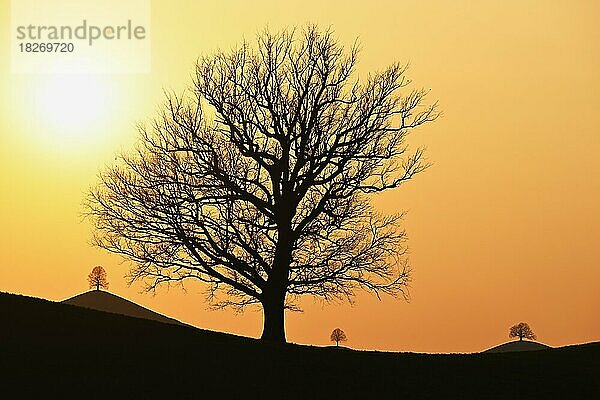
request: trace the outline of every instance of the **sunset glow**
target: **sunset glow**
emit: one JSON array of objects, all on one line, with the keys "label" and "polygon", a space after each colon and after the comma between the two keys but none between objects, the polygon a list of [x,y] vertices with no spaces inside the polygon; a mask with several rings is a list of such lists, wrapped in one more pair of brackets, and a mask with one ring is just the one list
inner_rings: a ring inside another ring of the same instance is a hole
[{"label": "sunset glow", "polygon": [[[600,37],[600,2],[473,1],[302,1],[291,3],[270,0],[209,2],[156,0],[152,2],[151,65],[148,74],[13,74],[9,57],[0,57],[0,290],[55,300],[64,300],[88,289],[87,276],[93,267],[102,264],[111,283],[110,291],[160,313],[198,327],[256,337],[260,335],[262,324],[259,307],[237,314],[230,310],[210,311],[203,285],[192,281],[159,288],[154,295],[142,292],[141,284],[126,285],[130,263],[90,245],[93,225],[83,215],[83,198],[105,166],[114,163],[117,154],[136,148],[136,125],[157,116],[166,91],[181,92],[191,87],[195,62],[200,55],[234,47],[266,26],[277,29],[314,22],[332,28],[342,43],[351,45],[357,37],[361,46],[358,74],[363,78],[397,61],[410,66],[406,74],[416,85],[430,90],[431,100],[438,100],[444,116],[414,133],[408,140],[411,147],[424,146],[432,167],[398,189],[375,196],[374,207],[385,213],[408,211],[402,223],[407,232],[410,262],[414,272],[409,302],[360,294],[354,307],[346,303],[323,304],[307,297],[300,303],[303,313],[287,312],[288,342],[328,346],[333,328],[340,327],[348,338],[343,345],[358,349],[431,352],[476,352],[506,341],[510,326],[527,320],[541,343],[558,346],[599,340],[600,224],[600,51],[596,38]],[[0,25],[10,25],[9,0],[0,0]],[[8,28],[0,30],[0,49],[9,49]],[[104,62],[113,63],[107,53]]]},{"label": "sunset glow", "polygon": [[90,131],[94,131],[96,126],[112,116],[109,113],[111,98],[107,88],[96,76],[68,75],[50,75],[43,80],[38,90],[38,103],[40,111],[40,121],[47,123],[49,129],[57,135],[57,140],[69,140],[74,137],[88,135]]}]

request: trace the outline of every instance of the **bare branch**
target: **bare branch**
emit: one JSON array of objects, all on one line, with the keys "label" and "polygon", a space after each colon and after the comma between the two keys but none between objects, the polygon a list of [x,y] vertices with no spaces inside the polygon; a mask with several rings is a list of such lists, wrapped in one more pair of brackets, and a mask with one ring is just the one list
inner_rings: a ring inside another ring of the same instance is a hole
[{"label": "bare branch", "polygon": [[259,302],[265,311],[265,336],[282,334],[266,329],[269,324],[283,324],[283,308],[296,309],[294,301],[303,295],[351,301],[357,289],[406,298],[411,269],[406,258],[405,234],[398,224],[402,215],[382,216],[371,210],[369,194],[396,188],[429,167],[422,148],[410,152],[406,140],[409,133],[439,117],[438,104],[426,105],[427,90],[409,88],[406,65],[396,63],[361,80],[355,75],[360,47],[356,44],[347,50],[335,40],[332,31],[309,25],[303,29],[260,33],[254,46],[246,43],[228,52],[219,52],[198,58],[191,95],[168,94],[162,114],[147,126],[139,125],[140,146],[134,151],[122,154],[117,163],[100,174],[100,184],[90,192],[86,204],[98,231],[95,244],[134,261],[130,279],[147,281],[149,291],[163,283],[196,279],[206,284],[208,298],[217,306],[231,305],[238,309]]}]

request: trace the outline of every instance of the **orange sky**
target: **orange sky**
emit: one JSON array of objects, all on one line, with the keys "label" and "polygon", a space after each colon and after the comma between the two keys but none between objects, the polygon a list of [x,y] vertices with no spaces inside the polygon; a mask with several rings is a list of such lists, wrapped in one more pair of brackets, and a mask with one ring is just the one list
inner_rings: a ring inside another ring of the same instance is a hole
[{"label": "orange sky", "polygon": [[[507,340],[508,328],[519,321],[528,321],[542,342],[554,346],[600,340],[600,248],[596,243],[600,234],[600,45],[599,4],[595,1],[315,1],[152,1],[152,69],[148,75],[100,75],[85,78],[90,91],[71,87],[55,99],[46,94],[68,77],[10,73],[8,0],[0,0],[0,261],[0,290],[59,300],[86,290],[86,276],[94,265],[103,264],[109,275],[111,291],[162,313],[205,328],[258,337],[262,325],[260,312],[208,311],[200,288],[192,283],[185,294],[176,286],[153,295],[139,293],[141,286],[127,287],[123,278],[128,268],[120,259],[89,246],[90,224],[80,219],[82,197],[101,167],[114,160],[114,153],[134,143],[134,124],[152,115],[161,101],[163,88],[180,89],[187,86],[195,57],[218,47],[227,48],[268,24],[273,28],[316,22],[333,28],[344,42],[359,36],[363,46],[361,72],[381,68],[395,61],[411,62],[409,74],[418,85],[432,88],[432,97],[439,99],[445,116],[412,136],[412,143],[425,145],[435,166],[409,184],[376,200],[378,208],[387,211],[409,210],[405,221],[415,274],[409,302],[360,296],[356,305],[322,305],[307,298],[303,314],[287,314],[288,341],[326,346],[331,330],[339,326],[348,334],[350,348],[435,352],[475,352]],[[63,109],[83,104],[92,104],[95,112],[70,119]]]}]

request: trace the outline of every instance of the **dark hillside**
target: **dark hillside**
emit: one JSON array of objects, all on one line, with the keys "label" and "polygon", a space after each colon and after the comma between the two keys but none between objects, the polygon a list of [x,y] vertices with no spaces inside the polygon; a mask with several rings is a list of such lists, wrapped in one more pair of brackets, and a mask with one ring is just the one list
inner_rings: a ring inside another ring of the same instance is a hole
[{"label": "dark hillside", "polygon": [[598,379],[600,354],[600,343],[528,352],[491,354],[445,355],[370,352],[291,345],[270,346],[251,339],[113,314],[21,296],[0,293],[0,381],[4,392],[13,392],[20,398],[43,394],[48,398],[84,397],[103,398],[209,398],[218,391],[219,398],[328,399],[347,398],[382,399],[442,398],[505,399],[596,398],[600,395]]},{"label": "dark hillside", "polygon": [[140,318],[153,320],[165,323],[180,325],[186,325],[179,321],[165,316],[148,309],[121,297],[103,290],[91,290],[62,301],[61,303],[79,306],[96,310],[103,311]]},{"label": "dark hillside", "polygon": [[512,352],[531,351],[535,351],[547,349],[550,349],[551,347],[544,344],[532,341],[526,340],[517,340],[509,342],[496,346],[484,351],[484,353],[495,353]]}]

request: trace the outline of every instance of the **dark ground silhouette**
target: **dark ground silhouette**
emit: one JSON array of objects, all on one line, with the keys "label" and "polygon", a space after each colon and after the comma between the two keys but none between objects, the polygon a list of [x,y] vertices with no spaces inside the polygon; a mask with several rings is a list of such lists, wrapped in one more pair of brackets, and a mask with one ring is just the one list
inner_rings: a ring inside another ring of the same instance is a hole
[{"label": "dark ground silhouette", "polygon": [[21,296],[0,293],[0,378],[3,393],[13,393],[21,398],[44,394],[46,398],[63,398],[77,396],[81,398],[207,398],[216,393],[220,399],[237,398],[294,399],[345,398],[383,399],[442,398],[507,399],[598,398],[600,391],[598,382],[600,343],[529,352],[494,354],[457,354],[443,355],[404,353],[389,353],[266,343],[252,339],[129,317]]},{"label": "dark ground silhouette", "polygon": [[179,321],[155,312],[130,301],[114,294],[105,291],[95,290],[91,290],[62,301],[61,303],[73,305],[86,308],[120,314],[133,317],[146,319],[173,324],[186,325]]},{"label": "dark ground silhouette", "polygon": [[485,353],[515,352],[526,351],[534,351],[552,348],[542,343],[532,341],[522,340],[517,341],[509,342],[491,348],[485,351]]}]

